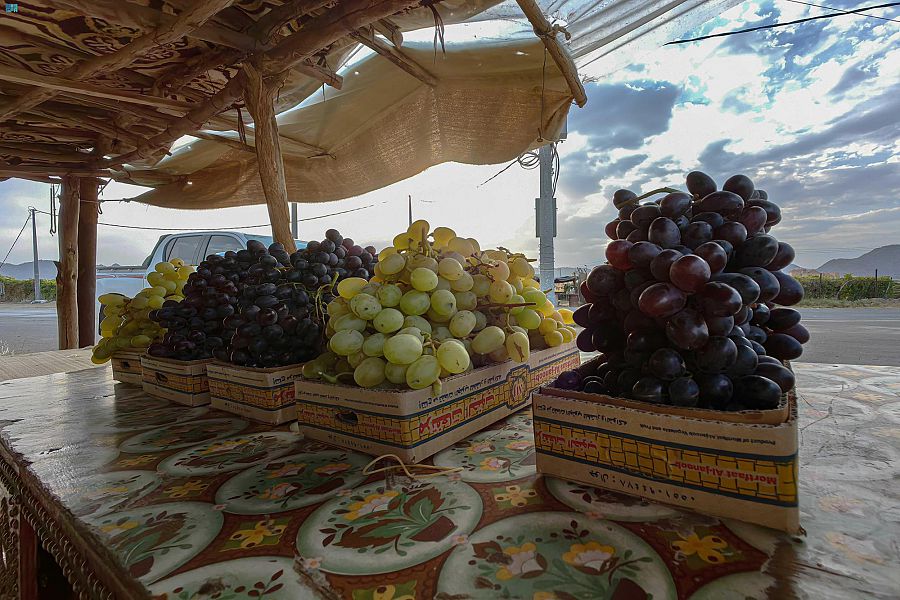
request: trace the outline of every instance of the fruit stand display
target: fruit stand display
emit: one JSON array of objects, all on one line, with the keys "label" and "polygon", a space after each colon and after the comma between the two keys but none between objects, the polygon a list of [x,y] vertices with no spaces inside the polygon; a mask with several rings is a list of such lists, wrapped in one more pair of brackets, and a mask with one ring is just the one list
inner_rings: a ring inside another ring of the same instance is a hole
[{"label": "fruit stand display", "polygon": [[719,515],[734,517],[799,532],[797,492],[797,425],[793,374],[786,361],[798,358],[808,337],[797,311],[779,305],[795,305],[802,297],[802,289],[793,278],[779,271],[793,260],[793,249],[768,233],[781,219],[780,209],[743,174],[728,178],[721,191],[707,174],[692,171],[686,178],[688,193],[666,188],[660,199],[639,203],[660,190],[642,196],[620,189],[613,198],[620,216],[605,228],[612,240],[606,247],[607,263],[593,268],[582,290],[589,302],[574,313],[573,320],[584,328],[577,337],[580,350],[603,352],[599,357],[561,376],[541,392],[535,413],[540,470],[604,487],[608,487]]},{"label": "fruit stand display", "polygon": [[324,308],[334,297],[332,292],[339,282],[350,277],[366,280],[372,276],[377,260],[374,247],[361,247],[331,228],[323,240],[310,242],[304,249],[288,254],[277,241],[268,248],[257,242],[250,242],[247,249],[225,254],[219,264],[237,271],[234,277],[237,288],[237,312],[226,319],[228,345],[215,352],[216,361],[207,368],[213,404],[217,408],[273,424],[283,423],[294,418],[294,381],[300,377],[302,364],[317,356],[322,348],[326,316]]},{"label": "fruit stand display", "polygon": [[160,341],[166,330],[153,318],[159,308],[165,305],[174,306],[182,299],[183,288],[194,268],[177,258],[156,265],[155,270],[147,275],[149,286],[143,289],[132,299],[119,294],[104,294],[99,297],[104,317],[100,324],[101,340],[92,350],[92,362],[100,365],[112,359],[113,376],[117,381],[141,385],[142,380],[141,357],[149,346]]},{"label": "fruit stand display", "polygon": [[296,382],[297,416],[301,432],[309,437],[374,454],[391,453],[415,463],[529,404],[532,390],[579,362],[573,343],[575,332],[539,288],[527,257],[502,249],[482,251],[476,239],[463,238],[447,227],[438,227],[432,232],[427,221],[416,221],[394,238],[393,245],[381,251],[370,282],[356,276],[337,283],[338,296],[328,304],[328,351],[303,366],[304,379]]}]

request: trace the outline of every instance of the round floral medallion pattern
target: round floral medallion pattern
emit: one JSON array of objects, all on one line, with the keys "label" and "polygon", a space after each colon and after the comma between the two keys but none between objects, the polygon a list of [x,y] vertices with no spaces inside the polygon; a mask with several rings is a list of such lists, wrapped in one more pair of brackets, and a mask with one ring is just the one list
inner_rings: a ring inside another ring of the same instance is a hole
[{"label": "round floral medallion pattern", "polygon": [[173,476],[186,476],[215,474],[244,469],[290,453],[295,447],[299,439],[298,435],[288,432],[268,431],[221,438],[211,442],[194,446],[171,456],[159,464],[158,470]]},{"label": "round floral medallion pattern", "polygon": [[158,582],[149,587],[151,594],[171,600],[194,600],[205,598],[220,600],[258,600],[262,597],[266,600],[312,600],[320,598],[317,593],[301,583],[293,568],[293,560],[283,557],[273,557],[263,556],[226,561],[188,571]]},{"label": "round floral medallion pattern", "polygon": [[147,471],[117,471],[109,473],[102,473],[79,480],[76,487],[68,490],[72,495],[64,494],[65,502],[73,513],[85,517],[98,517],[110,512],[131,501],[145,496],[153,491],[160,484],[160,478],[155,472]]},{"label": "round floral medallion pattern", "polygon": [[595,519],[608,519],[622,521],[648,521],[674,517],[680,514],[678,510],[667,506],[650,502],[642,499],[597,488],[553,477],[544,477],[544,481],[551,494],[564,504]]},{"label": "round floral medallion pattern", "polygon": [[122,452],[135,453],[147,453],[184,448],[235,434],[247,427],[248,422],[241,419],[229,418],[217,418],[172,424],[135,435],[122,442],[119,448]]},{"label": "round floral medallion pattern", "polygon": [[181,410],[172,410],[171,406],[162,406],[133,411],[121,412],[111,420],[95,428],[97,432],[118,431],[137,431],[195,420],[208,412],[208,407],[199,407],[191,408],[185,407]]},{"label": "round floral medallion pattern", "polygon": [[420,564],[444,552],[473,531],[482,514],[482,501],[477,492],[461,481],[434,480],[428,483],[418,482],[397,485],[391,489],[386,489],[383,481],[356,488],[324,504],[305,520],[298,534],[297,547],[301,557],[316,560],[322,570],[338,574],[361,575],[391,572]]},{"label": "round floral medallion pattern", "polygon": [[438,583],[438,592],[446,596],[477,599],[518,598],[531,600],[617,598],[652,598],[656,600],[674,599],[677,595],[673,581],[664,563],[648,544],[627,530],[607,521],[594,521],[558,511],[514,516],[484,527],[455,549],[444,564]]},{"label": "round floral medallion pattern", "polygon": [[216,495],[216,503],[224,505],[227,512],[242,514],[264,514],[280,512],[317,504],[332,496],[339,491],[349,489],[362,482],[366,478],[360,471],[372,458],[352,452],[337,450],[329,450],[315,453],[302,453],[279,457],[237,474],[222,485]]},{"label": "round floral medallion pattern", "polygon": [[223,523],[223,515],[205,503],[165,503],[164,504],[112,513],[102,517],[87,519],[98,531],[106,546],[112,550],[130,575],[146,583],[156,581],[186,563],[209,545],[220,531]]},{"label": "round floral medallion pattern", "polygon": [[511,481],[532,475],[536,472],[535,461],[535,446],[531,432],[512,427],[495,430],[487,430],[474,435],[435,455],[433,464],[444,467],[462,467],[461,477],[465,481],[481,483]]}]

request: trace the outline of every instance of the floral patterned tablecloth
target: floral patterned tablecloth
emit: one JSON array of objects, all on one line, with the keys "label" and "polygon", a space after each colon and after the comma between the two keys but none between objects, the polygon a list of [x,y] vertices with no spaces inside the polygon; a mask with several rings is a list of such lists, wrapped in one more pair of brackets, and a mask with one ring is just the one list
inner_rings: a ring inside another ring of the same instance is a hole
[{"label": "floral patterned tablecloth", "polygon": [[186,600],[345,598],[363,600],[512,598],[529,600],[723,598],[896,598],[900,589],[900,468],[900,368],[797,364],[801,417],[801,510],[807,536],[797,538],[741,522],[705,516],[536,474],[530,412],[523,411],[433,456],[433,464],[462,470],[425,480],[361,473],[371,457],[306,440],[284,427],[273,428],[204,407],[186,408],[148,397],[135,387],[113,383],[108,368],[0,383],[0,444],[19,466],[26,466],[88,543],[101,543],[118,558],[120,577],[137,578],[154,598]]}]

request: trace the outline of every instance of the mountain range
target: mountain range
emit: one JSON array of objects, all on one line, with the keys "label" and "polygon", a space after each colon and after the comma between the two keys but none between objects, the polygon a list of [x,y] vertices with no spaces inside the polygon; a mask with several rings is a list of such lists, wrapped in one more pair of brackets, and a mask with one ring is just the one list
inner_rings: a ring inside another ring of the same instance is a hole
[{"label": "mountain range", "polygon": [[[19,264],[4,264],[0,269],[0,275],[20,280],[31,280],[33,277],[33,262],[27,262]],[[55,279],[57,272],[56,266],[53,261],[47,260],[38,260],[39,271],[40,279]]]},{"label": "mountain range", "polygon": [[888,275],[895,279],[900,277],[900,243],[877,248],[856,258],[848,259],[832,259],[820,266],[817,270],[824,273],[830,273],[835,272],[841,275],[849,273],[858,276],[873,276],[877,268],[879,276]]}]

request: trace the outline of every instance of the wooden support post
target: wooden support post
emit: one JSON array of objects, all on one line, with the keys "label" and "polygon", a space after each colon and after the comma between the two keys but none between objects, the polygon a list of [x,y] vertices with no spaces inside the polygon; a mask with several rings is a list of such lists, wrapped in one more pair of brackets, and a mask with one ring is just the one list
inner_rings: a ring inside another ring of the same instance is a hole
[{"label": "wooden support post", "polygon": [[88,347],[94,345],[98,328],[96,312],[96,264],[99,184],[100,180],[93,178],[80,178],[80,198],[77,245],[78,249],[77,278],[78,347]]},{"label": "wooden support post", "polygon": [[575,101],[579,107],[583,107],[587,101],[586,93],[582,83],[579,78],[575,63],[567,49],[556,37],[558,31],[546,18],[535,0],[516,0],[519,6],[533,27],[535,33],[539,36],[548,52],[565,78]]},{"label": "wooden support post", "polygon": [[78,235],[80,184],[78,177],[66,175],[62,181],[59,217],[59,258],[57,278],[57,309],[59,350],[79,348],[77,286],[78,256]]},{"label": "wooden support post", "polygon": [[248,62],[243,67],[244,99],[248,109],[254,120],[255,146],[259,173],[266,201],[274,239],[283,244],[288,254],[297,251],[291,231],[291,222],[284,170],[274,106],[275,98],[283,75],[267,77],[252,64]]},{"label": "wooden support post", "polygon": [[18,518],[18,557],[12,557],[12,561],[18,559],[18,600],[36,600],[40,597],[38,585],[38,554],[39,542],[32,526],[28,521],[20,507]]}]

